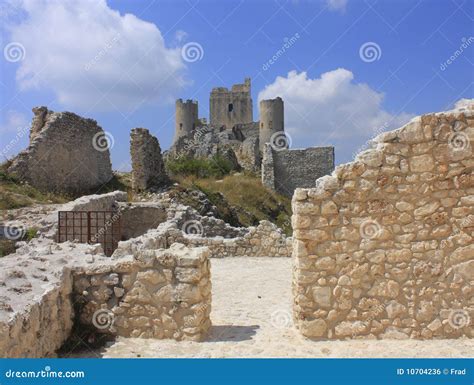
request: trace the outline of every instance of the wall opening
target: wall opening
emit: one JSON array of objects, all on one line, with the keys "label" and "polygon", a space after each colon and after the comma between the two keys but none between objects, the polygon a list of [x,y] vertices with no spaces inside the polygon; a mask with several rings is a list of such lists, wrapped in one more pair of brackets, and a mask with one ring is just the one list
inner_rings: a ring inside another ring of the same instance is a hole
[{"label": "wall opening", "polygon": [[233,110],[233,103],[230,103],[228,106],[228,112],[232,112]]}]

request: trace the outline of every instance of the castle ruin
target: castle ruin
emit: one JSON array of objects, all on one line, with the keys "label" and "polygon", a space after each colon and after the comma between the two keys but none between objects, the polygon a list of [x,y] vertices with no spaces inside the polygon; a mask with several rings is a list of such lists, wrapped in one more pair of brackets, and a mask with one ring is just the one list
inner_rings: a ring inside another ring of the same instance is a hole
[{"label": "castle ruin", "polygon": [[[334,147],[315,147],[307,149],[289,150],[291,140],[285,131],[284,118],[284,100],[280,97],[260,101],[259,106],[260,116],[258,121],[253,121],[253,103],[251,95],[251,78],[246,78],[243,84],[235,84],[230,89],[223,87],[213,88],[210,94],[210,112],[209,125],[206,118],[199,118],[198,101],[177,99],[176,104],[176,117],[174,141],[166,156],[173,157],[183,156],[192,158],[201,157],[205,158],[220,155],[228,159],[238,168],[262,174],[262,181],[266,186],[290,197],[296,187],[311,187],[317,178],[332,172],[334,168]],[[289,178],[297,168],[297,177]],[[285,161],[288,157],[293,163]],[[267,143],[270,147],[264,150]],[[282,185],[288,186],[283,190]],[[267,165],[264,170],[262,164]],[[287,183],[290,178],[292,183]]]}]

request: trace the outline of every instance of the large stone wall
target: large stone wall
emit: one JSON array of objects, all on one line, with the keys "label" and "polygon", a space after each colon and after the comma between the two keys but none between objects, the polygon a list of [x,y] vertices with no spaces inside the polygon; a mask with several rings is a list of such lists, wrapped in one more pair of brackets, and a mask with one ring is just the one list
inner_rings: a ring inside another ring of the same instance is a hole
[{"label": "large stone wall", "polygon": [[75,322],[90,326],[98,332],[122,336],[157,338],[171,338],[179,340],[200,340],[205,336],[210,326],[211,292],[208,252],[205,248],[190,249],[178,244],[173,245],[167,250],[142,250],[135,255],[129,255],[118,258],[106,258],[98,245],[75,244],[70,242],[56,244],[50,240],[36,239],[13,254],[1,259],[0,284],[0,358],[34,358],[55,356],[56,352],[69,337]]},{"label": "large stone wall", "polygon": [[55,113],[44,107],[33,108],[34,115],[30,135],[30,143],[27,149],[19,154],[13,161],[8,171],[21,180],[43,191],[49,191],[75,194],[89,192],[103,185],[113,177],[112,172],[107,137],[101,127],[93,119],[86,119],[70,112]]},{"label": "large stone wall", "polygon": [[130,149],[132,165],[132,188],[136,191],[142,191],[162,187],[168,184],[169,180],[166,174],[164,164],[161,153],[161,149],[157,138],[150,134],[148,130],[143,128],[136,128],[131,131]]},{"label": "large stone wall", "polygon": [[315,147],[304,149],[296,149],[278,148],[275,144],[269,143],[264,145],[262,165],[262,183],[266,186],[286,196],[292,196],[295,189],[305,187],[314,187],[316,179],[320,177],[331,173],[334,169],[334,147]]},{"label": "large stone wall", "polygon": [[400,129],[379,135],[373,142],[373,148],[359,154],[354,162],[338,166],[333,174],[319,179],[315,188],[296,190],[293,199],[294,314],[295,323],[304,336],[321,339],[372,338],[415,338],[419,339],[473,337],[471,322],[474,312],[474,244],[473,240],[474,222],[474,111],[467,109],[418,117]]}]

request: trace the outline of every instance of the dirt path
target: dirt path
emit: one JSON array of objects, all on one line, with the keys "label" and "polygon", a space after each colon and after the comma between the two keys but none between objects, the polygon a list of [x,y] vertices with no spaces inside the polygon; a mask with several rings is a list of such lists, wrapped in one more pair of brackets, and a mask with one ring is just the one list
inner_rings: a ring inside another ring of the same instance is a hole
[{"label": "dirt path", "polygon": [[331,341],[315,342],[304,339],[293,327],[290,315],[291,305],[291,260],[284,258],[227,258],[212,260],[213,304],[212,316],[213,328],[211,334],[206,342],[178,342],[170,340],[151,340],[120,338],[105,351],[104,357],[291,357],[470,357],[474,348],[474,342],[469,340],[445,340],[423,341],[406,340],[360,341]]}]

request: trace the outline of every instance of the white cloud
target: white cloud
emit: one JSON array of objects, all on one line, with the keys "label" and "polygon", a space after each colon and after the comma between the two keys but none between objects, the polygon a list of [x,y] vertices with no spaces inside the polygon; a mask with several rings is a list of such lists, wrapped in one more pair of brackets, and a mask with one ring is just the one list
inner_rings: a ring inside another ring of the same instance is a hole
[{"label": "white cloud", "polygon": [[258,100],[274,98],[280,96],[284,100],[285,108],[285,129],[292,137],[292,148],[314,146],[335,145],[337,161],[348,161],[352,159],[355,152],[376,134],[382,131],[399,127],[410,119],[413,115],[403,113],[396,116],[389,113],[382,108],[383,94],[372,89],[366,84],[353,82],[354,76],[352,72],[342,68],[321,74],[320,78],[312,79],[308,77],[306,72],[298,73],[294,71],[289,72],[287,77],[277,77],[273,83],[265,87],[259,94]]},{"label": "white cloud", "polygon": [[339,11],[344,12],[346,9],[347,4],[348,0],[327,0],[327,5],[329,9],[335,11]]},{"label": "white cloud", "polygon": [[113,105],[120,109],[133,110],[142,104],[172,101],[178,92],[186,83],[182,73],[185,68],[179,48],[167,48],[162,34],[155,24],[142,20],[131,14],[121,14],[107,6],[105,0],[60,1],[56,0],[43,1],[23,0],[22,7],[27,16],[21,22],[8,26],[12,41],[19,42],[25,47],[26,55],[17,72],[17,80],[21,90],[51,88],[56,95],[60,103],[70,108],[104,110],[114,109]]}]

